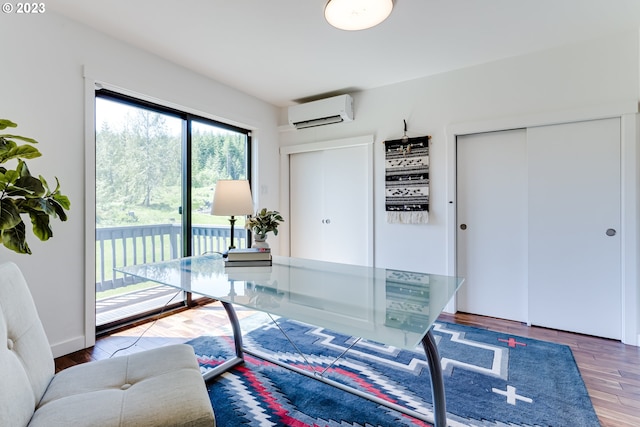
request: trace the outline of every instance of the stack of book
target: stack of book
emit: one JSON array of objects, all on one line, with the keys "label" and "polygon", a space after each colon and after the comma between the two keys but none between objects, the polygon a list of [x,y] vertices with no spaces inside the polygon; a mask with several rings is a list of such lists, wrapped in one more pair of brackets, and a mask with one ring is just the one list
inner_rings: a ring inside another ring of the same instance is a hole
[{"label": "stack of book", "polygon": [[229,249],[225,263],[225,267],[239,267],[262,266],[271,266],[272,262],[270,248],[249,248],[245,249]]}]

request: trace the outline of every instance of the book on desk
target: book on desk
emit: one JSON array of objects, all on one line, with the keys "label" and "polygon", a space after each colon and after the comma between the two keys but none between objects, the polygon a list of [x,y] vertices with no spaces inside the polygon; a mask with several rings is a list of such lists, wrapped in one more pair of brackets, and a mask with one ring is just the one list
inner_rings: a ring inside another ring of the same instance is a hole
[{"label": "book on desk", "polygon": [[226,259],[224,263],[226,268],[247,267],[270,266],[272,265],[272,259],[260,260],[241,260],[235,261]]},{"label": "book on desk", "polygon": [[245,248],[241,249],[230,249],[227,253],[226,261],[237,261],[262,261],[271,260],[271,253],[270,248]]},{"label": "book on desk", "polygon": [[225,260],[225,267],[247,267],[270,266],[272,265],[272,261],[270,248],[246,248],[244,249],[230,249]]}]

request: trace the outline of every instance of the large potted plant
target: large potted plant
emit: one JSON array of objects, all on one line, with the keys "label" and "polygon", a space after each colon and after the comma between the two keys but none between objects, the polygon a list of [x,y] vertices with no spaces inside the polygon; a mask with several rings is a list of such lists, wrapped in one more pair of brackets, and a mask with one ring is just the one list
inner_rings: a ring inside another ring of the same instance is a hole
[{"label": "large potted plant", "polygon": [[[30,218],[34,235],[44,242],[53,236],[50,224],[50,217],[56,217],[63,221],[67,220],[66,210],[70,209],[70,200],[60,192],[60,184],[57,178],[55,188],[51,190],[45,179],[41,176],[36,177],[32,175],[24,160],[33,159],[41,156],[40,151],[31,145],[38,143],[34,139],[12,134],[0,134],[0,234],[2,243],[5,247],[18,253],[28,254],[32,253],[26,241],[26,226],[23,220],[23,215]],[[0,130],[17,127],[16,123],[6,119],[0,119]],[[14,160],[16,166],[12,169],[1,165]]]},{"label": "large potted plant", "polygon": [[255,216],[250,216],[245,224],[245,228],[249,229],[255,234],[253,247],[270,247],[266,241],[267,233],[272,232],[276,236],[278,233],[278,227],[281,222],[285,222],[279,211],[271,211],[264,208],[257,212]]}]

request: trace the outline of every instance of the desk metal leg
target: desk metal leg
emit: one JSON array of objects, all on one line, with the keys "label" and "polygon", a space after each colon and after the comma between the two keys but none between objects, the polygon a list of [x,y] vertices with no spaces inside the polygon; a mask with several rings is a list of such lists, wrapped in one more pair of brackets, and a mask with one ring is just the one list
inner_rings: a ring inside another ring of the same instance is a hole
[{"label": "desk metal leg", "polygon": [[225,302],[221,302],[227,314],[232,328],[235,348],[235,356],[219,365],[202,376],[205,381],[218,376],[240,364],[244,363],[244,353],[243,349],[241,328],[236,314],[232,304]]},{"label": "desk metal leg", "polygon": [[243,356],[243,351],[242,334],[238,318],[236,314],[232,304],[225,302],[221,302],[226,312],[232,327],[234,339],[235,350],[236,356],[242,358]]},{"label": "desk metal leg", "polygon": [[428,332],[422,340],[422,344],[426,355],[429,367],[431,380],[431,386],[433,398],[433,403],[435,423],[435,427],[446,427],[447,423],[446,414],[446,403],[442,370],[439,353],[434,338],[430,328]]}]

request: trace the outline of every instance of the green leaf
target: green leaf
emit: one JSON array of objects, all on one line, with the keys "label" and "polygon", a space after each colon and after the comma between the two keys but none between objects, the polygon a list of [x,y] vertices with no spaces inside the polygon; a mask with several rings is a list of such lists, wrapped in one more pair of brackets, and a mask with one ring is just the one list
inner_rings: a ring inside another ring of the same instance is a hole
[{"label": "green leaf", "polygon": [[17,171],[13,170],[5,170],[4,174],[0,172],[0,182],[4,182],[8,184],[12,184],[19,179],[19,174]]},{"label": "green leaf", "polygon": [[18,166],[16,167],[16,171],[18,171],[21,177],[27,176],[31,176],[31,174],[26,163],[22,160],[18,160]]},{"label": "green leaf", "polygon": [[12,228],[19,224],[22,220],[20,216],[20,210],[12,199],[2,198],[4,199],[0,199],[0,230],[4,230]]},{"label": "green leaf", "polygon": [[16,158],[31,159],[39,157],[42,155],[38,149],[31,146],[23,145],[15,148],[9,151],[7,160],[11,158]]},{"label": "green leaf", "polygon": [[[46,190],[47,195],[48,194],[51,194],[48,184],[44,177],[41,175],[39,175],[39,179]],[[59,187],[59,182],[58,185]],[[57,178],[56,179],[57,181]]]},{"label": "green leaf", "polygon": [[21,205],[22,211],[25,212],[41,212],[54,217],[58,216],[61,221],[67,221],[67,214],[64,212],[65,208],[52,197],[48,197],[46,198],[36,198],[26,199]]},{"label": "green leaf", "polygon": [[13,128],[17,127],[17,124],[7,119],[0,119],[0,130],[9,127],[13,127]]},{"label": "green leaf", "polygon": [[45,213],[48,215],[55,215],[55,210],[47,203],[47,199],[43,198],[30,198],[25,200],[19,205],[23,212],[29,212],[36,211]]},{"label": "green leaf", "polygon": [[9,171],[5,169],[1,168],[0,169],[0,184],[4,185],[0,185],[0,189],[4,190],[4,188],[13,183],[14,180],[18,179],[18,174],[14,171]]},{"label": "green leaf", "polygon": [[70,209],[70,201],[67,196],[65,196],[61,194],[53,194],[52,197],[61,207],[62,208],[68,210]]},{"label": "green leaf", "polygon": [[2,242],[4,246],[18,253],[31,254],[31,251],[26,241],[26,227],[24,222],[20,222],[16,227],[2,231]]},{"label": "green leaf", "polygon": [[34,177],[30,176],[22,176],[18,179],[17,179],[13,185],[7,189],[7,195],[13,197],[23,196],[29,198],[40,198],[45,197],[46,193],[45,189],[40,180]]},{"label": "green leaf", "polygon": [[39,143],[35,139],[17,135],[5,134],[1,135],[0,136],[2,138],[11,140],[15,139],[35,144]]},{"label": "green leaf", "polygon": [[55,192],[51,195],[56,202],[60,203],[60,207],[61,206],[67,210],[71,209],[71,202],[70,202],[68,197],[63,194],[60,194],[59,187],[60,189],[60,185],[58,185],[58,187]]},{"label": "green leaf", "polygon": [[54,235],[49,225],[50,221],[47,213],[36,211],[30,211],[29,213],[33,227],[33,232],[41,241],[45,241]]},{"label": "green leaf", "polygon": [[31,159],[39,157],[42,155],[38,149],[34,147],[27,145],[22,145],[18,146],[15,142],[3,139],[0,139],[4,143],[0,145],[0,163],[4,163],[12,159]]},{"label": "green leaf", "polygon": [[0,163],[3,163],[9,160],[8,153],[12,150],[14,150],[17,146],[16,142],[6,140],[0,137]]},{"label": "green leaf", "polygon": [[2,197],[6,197],[7,195],[6,193],[11,187],[20,177],[16,171],[5,171],[5,173],[0,173],[0,190],[5,192],[5,195]]}]

